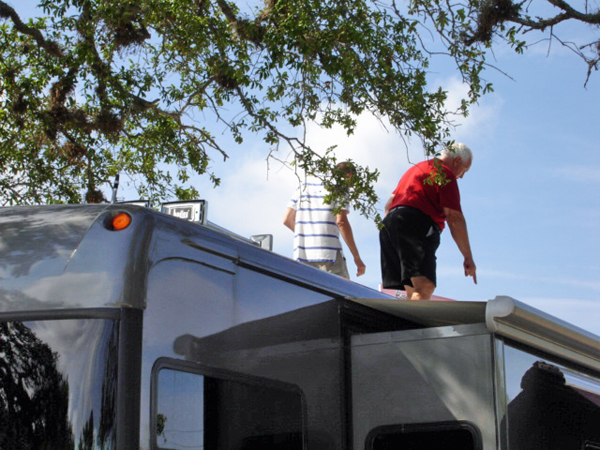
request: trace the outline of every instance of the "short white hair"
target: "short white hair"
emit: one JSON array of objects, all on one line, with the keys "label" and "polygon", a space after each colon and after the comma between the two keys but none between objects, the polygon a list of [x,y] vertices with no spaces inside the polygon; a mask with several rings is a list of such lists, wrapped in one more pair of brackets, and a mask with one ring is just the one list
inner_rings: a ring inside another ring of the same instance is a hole
[{"label": "short white hair", "polygon": [[466,145],[462,143],[453,143],[450,148],[446,146],[443,149],[441,153],[442,156],[447,156],[453,159],[460,157],[465,163],[472,162],[473,157],[471,149]]}]

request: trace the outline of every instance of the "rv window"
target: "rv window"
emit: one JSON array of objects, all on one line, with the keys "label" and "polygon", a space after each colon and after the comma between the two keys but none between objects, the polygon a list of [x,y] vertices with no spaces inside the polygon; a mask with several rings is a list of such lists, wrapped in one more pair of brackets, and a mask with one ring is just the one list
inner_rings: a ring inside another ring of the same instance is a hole
[{"label": "rv window", "polygon": [[600,435],[600,380],[587,374],[553,361],[511,346],[504,345],[507,406],[507,414],[502,424],[508,436],[510,450],[535,450],[542,448],[599,450]]},{"label": "rv window", "polygon": [[118,339],[118,321],[106,319],[63,319],[52,320],[0,322],[0,449],[33,449],[114,448],[116,436],[116,405],[117,367]]},{"label": "rv window", "polygon": [[372,431],[367,438],[367,449],[376,450],[441,450],[477,450],[481,448],[475,429],[467,424],[463,423],[441,423],[439,424],[430,424],[381,427]]},{"label": "rv window", "polygon": [[156,377],[155,439],[156,449],[182,450],[211,448],[215,450],[226,449],[299,450],[303,449],[303,426],[301,394],[297,391],[251,381],[206,375],[168,368],[161,368]]}]

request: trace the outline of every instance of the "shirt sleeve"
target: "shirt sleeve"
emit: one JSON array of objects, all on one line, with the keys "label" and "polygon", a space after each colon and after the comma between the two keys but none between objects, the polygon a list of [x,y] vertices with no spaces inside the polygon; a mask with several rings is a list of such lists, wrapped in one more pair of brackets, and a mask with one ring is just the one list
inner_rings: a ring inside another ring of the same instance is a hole
[{"label": "shirt sleeve", "polygon": [[447,208],[455,210],[462,212],[461,206],[460,195],[457,181],[455,176],[451,173],[446,172],[449,182],[443,186],[441,186],[439,190],[440,198],[440,204],[442,208]]},{"label": "shirt sleeve", "polygon": [[292,197],[288,203],[288,207],[293,209],[296,210],[298,209],[298,205],[300,193],[300,188],[297,188]]}]

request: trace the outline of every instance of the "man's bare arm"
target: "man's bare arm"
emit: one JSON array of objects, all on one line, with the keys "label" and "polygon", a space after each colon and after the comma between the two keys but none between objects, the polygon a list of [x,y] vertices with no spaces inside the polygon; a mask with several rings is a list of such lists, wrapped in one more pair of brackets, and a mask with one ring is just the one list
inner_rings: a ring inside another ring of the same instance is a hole
[{"label": "man's bare arm", "polygon": [[288,207],[286,210],[284,217],[283,224],[287,227],[292,231],[295,231],[295,224],[296,210],[292,208]]},{"label": "man's bare arm", "polygon": [[464,265],[465,276],[472,276],[475,284],[477,284],[476,271],[476,266],[473,259],[467,228],[466,220],[462,212],[448,208],[444,208],[444,212],[446,216],[447,223],[453,238],[456,243],[459,250],[464,258],[463,267]]},{"label": "man's bare arm", "polygon": [[341,234],[349,249],[353,256],[355,264],[357,268],[357,276],[360,276],[364,274],[366,270],[366,266],[360,257],[353,235],[352,228],[349,221],[347,217],[347,211],[343,210],[336,217],[336,222]]}]

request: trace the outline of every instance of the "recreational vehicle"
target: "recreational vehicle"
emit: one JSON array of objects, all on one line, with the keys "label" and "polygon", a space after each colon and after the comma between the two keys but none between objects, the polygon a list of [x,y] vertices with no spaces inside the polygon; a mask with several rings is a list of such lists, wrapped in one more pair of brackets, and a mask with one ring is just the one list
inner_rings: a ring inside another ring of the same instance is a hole
[{"label": "recreational vehicle", "polygon": [[15,207],[0,208],[0,449],[249,450],[600,450],[600,338],[513,299],[501,296],[485,302],[401,300],[280,256],[252,241],[211,225],[203,214],[182,214],[182,205],[160,212],[133,204]]}]

